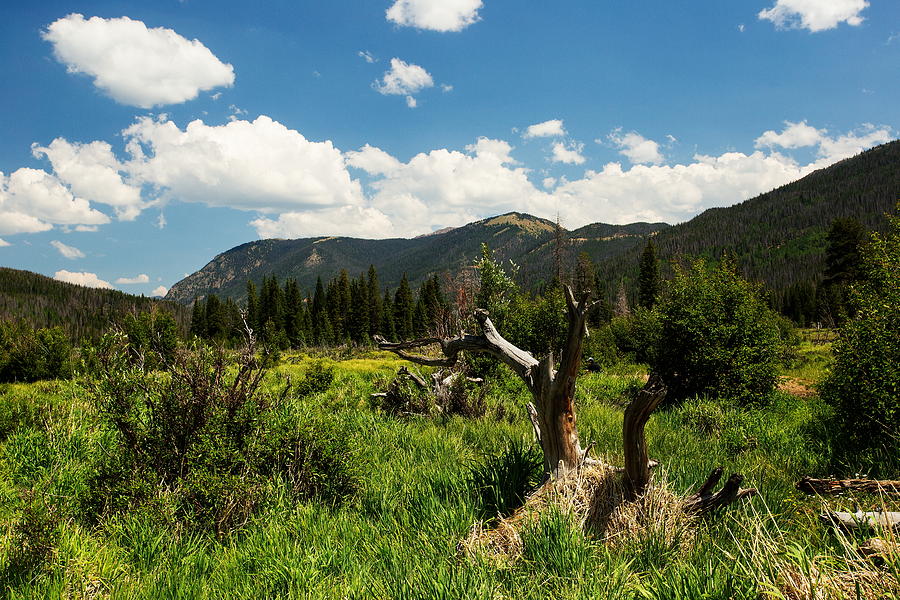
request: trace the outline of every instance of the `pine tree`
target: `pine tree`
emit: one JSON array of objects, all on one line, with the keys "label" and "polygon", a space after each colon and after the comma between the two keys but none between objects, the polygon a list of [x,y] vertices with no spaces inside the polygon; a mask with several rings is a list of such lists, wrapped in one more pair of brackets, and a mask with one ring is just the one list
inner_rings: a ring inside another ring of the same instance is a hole
[{"label": "pine tree", "polygon": [[656,301],[659,291],[660,286],[658,261],[656,257],[655,247],[652,240],[648,240],[640,260],[640,269],[638,283],[638,305],[648,309],[652,309]]},{"label": "pine tree", "polygon": [[259,311],[259,299],[257,293],[256,287],[252,281],[248,280],[247,285],[247,309],[246,320],[249,327],[255,332],[260,332]]},{"label": "pine tree", "polygon": [[397,339],[397,335],[394,318],[394,307],[389,292],[385,290],[382,302],[382,319],[379,327],[380,333],[382,336],[389,340],[393,340]]},{"label": "pine tree", "polygon": [[411,339],[414,334],[413,320],[413,316],[415,309],[415,302],[411,291],[406,273],[404,273],[394,298],[394,323],[398,339],[405,340]]},{"label": "pine tree", "polygon": [[190,335],[202,338],[206,337],[206,332],[207,330],[205,316],[205,306],[203,300],[196,299],[193,304],[192,311],[190,329],[189,331]]},{"label": "pine tree", "polygon": [[296,279],[291,278],[285,282],[284,291],[284,308],[283,310],[284,332],[291,347],[296,348],[300,347],[300,331],[299,314],[302,302],[301,294]]},{"label": "pine tree", "polygon": [[369,334],[370,338],[377,333],[386,334],[380,330],[382,322],[382,301],[377,272],[373,264],[369,266],[367,283],[369,302],[369,326],[370,324]]},{"label": "pine tree", "polygon": [[582,251],[579,255],[575,277],[574,288],[577,298],[587,291],[590,291],[595,297],[597,296],[596,279],[596,269],[588,253]]},{"label": "pine tree", "polygon": [[327,316],[326,305],[326,295],[321,277],[318,277],[312,302],[311,319],[311,323],[313,343],[317,345],[324,344],[324,321]]}]

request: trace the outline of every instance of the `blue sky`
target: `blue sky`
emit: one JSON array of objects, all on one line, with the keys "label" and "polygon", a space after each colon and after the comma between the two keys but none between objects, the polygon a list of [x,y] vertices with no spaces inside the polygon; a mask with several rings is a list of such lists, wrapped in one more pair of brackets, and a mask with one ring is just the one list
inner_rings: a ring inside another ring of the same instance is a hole
[{"label": "blue sky", "polygon": [[247,3],[229,1],[161,0],[153,2],[4,2],[0,7],[0,78],[0,263],[88,285],[111,286],[131,293],[158,294],[229,247],[258,238],[345,235],[374,238],[411,236],[513,210],[559,219],[570,229],[592,222],[684,221],[712,206],[728,206],[895,137],[900,127],[900,5],[894,0],[717,0],[689,2],[571,0],[557,3],[502,0],[348,0]]}]

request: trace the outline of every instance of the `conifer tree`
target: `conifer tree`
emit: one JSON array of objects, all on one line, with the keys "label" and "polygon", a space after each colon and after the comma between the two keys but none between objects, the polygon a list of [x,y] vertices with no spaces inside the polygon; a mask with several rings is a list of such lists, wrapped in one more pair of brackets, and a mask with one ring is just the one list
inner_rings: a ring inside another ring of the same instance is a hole
[{"label": "conifer tree", "polygon": [[388,290],[385,290],[382,302],[382,319],[379,327],[380,331],[380,334],[388,339],[397,339],[396,329],[394,319],[394,307]]},{"label": "conifer tree", "polygon": [[194,336],[203,338],[206,337],[206,333],[205,308],[203,300],[195,299],[192,309],[191,321],[189,333]]},{"label": "conifer tree", "polygon": [[382,322],[382,298],[377,273],[374,265],[370,265],[368,272],[367,284],[369,303],[369,337],[379,332]]},{"label": "conifer tree", "polygon": [[318,277],[312,303],[311,316],[310,314],[313,343],[317,345],[323,344],[323,336],[324,320],[327,315],[325,304],[326,300],[326,296],[321,277]]},{"label": "conifer tree", "polygon": [[414,334],[413,319],[415,308],[415,302],[411,291],[406,273],[404,273],[394,298],[394,324],[398,339],[410,339]]},{"label": "conifer tree", "polygon": [[652,240],[648,240],[640,260],[640,269],[638,283],[638,304],[643,307],[649,309],[653,308],[659,293],[660,282],[659,281],[659,267],[654,245]]},{"label": "conifer tree", "polygon": [[256,332],[260,332],[259,311],[259,300],[255,284],[250,280],[247,281],[247,310],[246,319],[248,326]]},{"label": "conifer tree", "polygon": [[299,314],[302,300],[300,291],[296,279],[291,278],[285,282],[284,293],[284,315],[283,319],[284,323],[284,332],[291,347],[296,348],[300,347],[300,331]]}]

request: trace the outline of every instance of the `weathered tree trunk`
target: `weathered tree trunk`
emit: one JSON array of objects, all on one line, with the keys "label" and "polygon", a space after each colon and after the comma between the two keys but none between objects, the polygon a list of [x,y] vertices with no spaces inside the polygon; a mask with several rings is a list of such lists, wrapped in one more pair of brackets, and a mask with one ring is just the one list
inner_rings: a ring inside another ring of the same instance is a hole
[{"label": "weathered tree trunk", "polygon": [[[553,353],[539,361],[526,351],[517,347],[501,336],[484,310],[476,310],[475,317],[482,331],[481,335],[463,335],[453,338],[430,338],[392,343],[379,336],[375,337],[380,349],[391,351],[412,362],[429,366],[449,367],[456,364],[460,351],[486,353],[494,356],[506,364],[521,378],[532,395],[534,411],[531,415],[544,455],[544,465],[547,475],[558,475],[561,468],[566,470],[577,468],[585,458],[578,439],[574,402],[575,384],[580,366],[583,342],[586,332],[586,315],[590,305],[587,294],[577,302],[569,288],[565,287],[569,323],[567,339],[558,370],[554,368]],[[440,359],[411,354],[406,351],[430,345],[439,345],[444,356]]]},{"label": "weathered tree trunk", "polygon": [[647,383],[625,410],[623,422],[623,436],[626,482],[629,498],[633,499],[643,494],[649,481],[650,473],[650,460],[644,430],[646,424],[650,416],[663,400],[666,394],[666,389],[661,379],[656,373],[652,373]]},{"label": "weathered tree trunk", "polygon": [[[515,346],[501,336],[483,309],[475,310],[475,317],[482,331],[481,335],[462,334],[453,338],[427,338],[409,341],[390,342],[379,336],[374,337],[380,349],[390,351],[407,360],[427,366],[450,367],[456,364],[460,352],[477,352],[492,355],[509,366],[524,382],[534,400],[526,406],[537,439],[543,450],[545,474],[557,477],[569,470],[578,468],[589,460],[580,445],[576,426],[575,385],[580,368],[584,338],[587,334],[586,319],[590,304],[587,291],[577,302],[569,286],[564,286],[568,323],[567,339],[556,370],[552,353],[539,361],[526,351]],[[666,394],[665,387],[656,375],[652,377],[625,411],[623,431],[626,485],[632,498],[641,495],[648,486],[650,468],[657,463],[649,459],[644,430],[645,425]],[[685,510],[697,515],[710,512],[737,499],[755,494],[756,490],[741,490],[742,475],[732,475],[719,492],[711,492],[722,476],[722,470],[717,468],[696,494],[686,499]],[[443,357],[432,357],[408,353],[407,351],[437,344],[443,353]]]},{"label": "weathered tree trunk", "polygon": [[805,493],[822,495],[837,494],[849,491],[859,491],[876,494],[900,495],[900,481],[890,480],[850,479],[843,480],[827,479],[817,479],[805,477],[797,483],[797,488]]},{"label": "weathered tree trunk", "polygon": [[871,512],[858,511],[854,513],[844,512],[826,512],[821,515],[821,519],[827,524],[831,524],[837,527],[847,530],[860,530],[876,528],[877,527],[892,528],[900,532],[900,512]]}]

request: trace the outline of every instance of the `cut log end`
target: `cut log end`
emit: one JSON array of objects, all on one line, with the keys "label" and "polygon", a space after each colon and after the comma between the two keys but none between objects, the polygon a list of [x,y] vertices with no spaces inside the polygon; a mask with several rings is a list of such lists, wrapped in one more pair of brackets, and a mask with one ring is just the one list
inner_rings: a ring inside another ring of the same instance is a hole
[{"label": "cut log end", "polygon": [[709,514],[738,500],[751,497],[758,493],[755,488],[740,488],[744,476],[740,474],[732,474],[718,492],[711,491],[718,485],[724,472],[723,468],[719,467],[712,471],[710,475],[694,495],[685,498],[684,509],[687,513],[700,516]]}]

